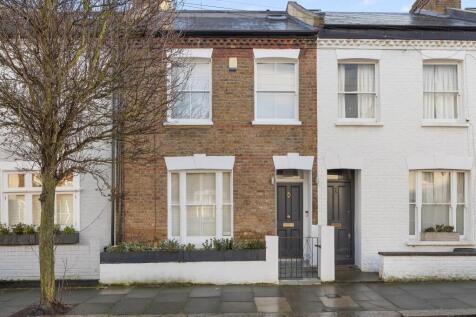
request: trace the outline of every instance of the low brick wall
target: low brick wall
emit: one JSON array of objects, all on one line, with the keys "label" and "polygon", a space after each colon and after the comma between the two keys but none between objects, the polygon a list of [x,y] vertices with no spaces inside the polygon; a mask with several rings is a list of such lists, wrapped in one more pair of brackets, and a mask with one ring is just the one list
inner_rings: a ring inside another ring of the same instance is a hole
[{"label": "low brick wall", "polygon": [[[99,280],[99,261],[100,251],[99,242],[92,240],[89,244],[59,245],[55,247],[55,274],[58,279],[81,280]],[[39,280],[39,251],[37,245],[26,246],[0,246],[0,281],[32,281]]]},{"label": "low brick wall", "polygon": [[476,253],[431,252],[381,252],[380,255],[380,268],[379,272],[380,276],[383,280],[388,282],[399,281],[431,280],[476,280]]}]

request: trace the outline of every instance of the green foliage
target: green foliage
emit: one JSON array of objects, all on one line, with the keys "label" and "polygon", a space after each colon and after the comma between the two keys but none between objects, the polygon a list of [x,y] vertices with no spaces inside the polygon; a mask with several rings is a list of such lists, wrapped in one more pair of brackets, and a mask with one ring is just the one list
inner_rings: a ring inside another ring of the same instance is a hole
[{"label": "green foliage", "polygon": [[254,239],[250,240],[239,240],[235,241],[234,248],[235,249],[247,249],[251,250],[258,249],[266,249],[266,244],[264,240],[260,239]]},{"label": "green foliage", "polygon": [[181,244],[176,240],[172,240],[165,240],[159,243],[158,248],[158,250],[167,251],[180,251],[185,249],[185,246]]},{"label": "green foliage", "polygon": [[434,227],[430,227],[425,229],[424,232],[443,232],[450,233],[454,232],[454,227],[452,226],[441,224],[443,225],[437,225]]},{"label": "green foliage", "polygon": [[7,225],[0,223],[0,235],[6,235],[10,233],[10,229]]},{"label": "green foliage", "polygon": [[202,244],[202,249],[205,250],[212,250],[213,248],[213,243],[212,241],[214,240],[208,240],[208,239],[203,243]]},{"label": "green foliage", "polygon": [[223,238],[224,239],[219,239],[213,238],[212,242],[213,246],[213,249],[218,251],[227,250],[232,250],[233,248],[233,239]]},{"label": "green foliage", "polygon": [[26,225],[25,224],[23,233],[26,234],[34,234],[36,233],[36,229],[35,226],[31,225]]},{"label": "green foliage", "polygon": [[189,244],[185,245],[184,250],[187,251],[193,251],[197,248],[196,247],[194,244],[188,243]]},{"label": "green foliage", "polygon": [[18,235],[21,235],[25,233],[25,229],[26,225],[22,223],[20,223],[13,225],[11,228],[12,232]]},{"label": "green foliage", "polygon": [[55,224],[53,230],[54,234],[59,234],[61,231],[61,226],[59,224]]},{"label": "green foliage", "polygon": [[113,246],[109,246],[106,248],[106,252],[133,252],[152,251],[154,247],[137,242],[123,242],[121,243]]},{"label": "green foliage", "polygon": [[76,232],[75,228],[72,226],[66,226],[63,230],[64,233],[67,234],[75,234]]}]

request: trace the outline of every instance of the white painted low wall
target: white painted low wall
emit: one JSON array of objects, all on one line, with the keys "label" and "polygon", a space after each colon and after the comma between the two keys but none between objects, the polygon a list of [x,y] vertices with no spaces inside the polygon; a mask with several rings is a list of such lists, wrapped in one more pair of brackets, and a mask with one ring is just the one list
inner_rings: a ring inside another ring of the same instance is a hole
[{"label": "white painted low wall", "polygon": [[275,283],[279,283],[278,260],[278,238],[274,236],[266,236],[266,261],[212,262],[165,263],[113,264],[100,264],[100,282],[106,284],[156,283],[183,282],[201,284],[242,284]]},{"label": "white painted low wall", "polygon": [[318,257],[318,263],[319,277],[322,282],[331,282],[335,281],[335,241],[334,227],[330,226],[322,225],[313,226],[313,235],[317,230],[318,242],[319,240]]},{"label": "white painted low wall", "polygon": [[[92,280],[99,280],[99,258],[100,250],[99,241],[90,241],[90,244],[59,245],[55,247],[55,272],[56,278],[61,279]],[[0,246],[0,281],[28,281],[39,280],[39,254],[38,245],[33,246]]]},{"label": "white painted low wall", "polygon": [[380,276],[384,281],[427,280],[476,280],[476,256],[384,256],[380,255]]}]

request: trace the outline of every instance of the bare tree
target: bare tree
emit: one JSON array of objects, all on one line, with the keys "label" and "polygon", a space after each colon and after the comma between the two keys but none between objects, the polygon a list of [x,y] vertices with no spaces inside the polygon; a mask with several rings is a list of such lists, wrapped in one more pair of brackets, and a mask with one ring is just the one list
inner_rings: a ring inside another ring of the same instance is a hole
[{"label": "bare tree", "polygon": [[130,0],[0,0],[0,147],[16,160],[31,162],[30,168],[39,170],[42,184],[39,252],[40,256],[41,308],[53,312],[61,306],[56,297],[54,263],[54,213],[55,189],[58,183],[73,174],[89,173],[107,181],[104,171],[111,162],[110,146],[113,141],[121,142],[124,156],[145,157],[151,149],[148,140],[161,126],[167,110],[177,96],[175,92],[179,82],[169,82],[166,69],[177,61],[178,50],[172,49],[180,35],[173,31],[175,1],[167,0],[134,1]]}]

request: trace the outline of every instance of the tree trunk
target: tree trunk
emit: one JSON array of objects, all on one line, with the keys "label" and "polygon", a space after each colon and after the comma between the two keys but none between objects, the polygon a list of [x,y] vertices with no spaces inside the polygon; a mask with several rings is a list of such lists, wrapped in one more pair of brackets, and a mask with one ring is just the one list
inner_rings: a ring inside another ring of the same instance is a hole
[{"label": "tree trunk", "polygon": [[39,249],[40,271],[40,279],[41,295],[40,304],[42,308],[49,311],[54,308],[55,304],[57,303],[56,298],[54,265],[54,221],[55,199],[56,180],[52,173],[46,173],[42,172],[41,174],[42,184],[42,192],[40,197],[41,205],[41,222],[39,236]]}]

